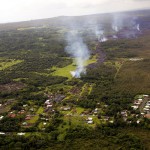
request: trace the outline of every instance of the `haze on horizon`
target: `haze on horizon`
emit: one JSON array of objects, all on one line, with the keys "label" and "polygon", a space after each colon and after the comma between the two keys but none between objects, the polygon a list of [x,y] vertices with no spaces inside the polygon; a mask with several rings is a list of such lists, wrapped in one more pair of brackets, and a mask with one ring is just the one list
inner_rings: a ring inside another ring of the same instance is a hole
[{"label": "haze on horizon", "polygon": [[71,16],[86,15],[90,14],[103,13],[121,11],[133,10],[142,9],[150,9],[150,0],[91,0],[56,0],[6,0],[0,0],[0,23],[12,22],[16,22],[30,20],[46,18],[49,18],[59,16]]}]

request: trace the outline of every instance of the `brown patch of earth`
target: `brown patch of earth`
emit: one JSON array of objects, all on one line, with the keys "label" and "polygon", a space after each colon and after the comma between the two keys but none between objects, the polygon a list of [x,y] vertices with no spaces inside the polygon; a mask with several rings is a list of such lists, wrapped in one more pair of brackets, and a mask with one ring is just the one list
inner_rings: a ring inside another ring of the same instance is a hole
[{"label": "brown patch of earth", "polygon": [[25,84],[17,82],[12,82],[14,83],[11,83],[0,85],[0,91],[3,92],[9,92],[7,93],[17,91],[23,89],[25,86]]}]

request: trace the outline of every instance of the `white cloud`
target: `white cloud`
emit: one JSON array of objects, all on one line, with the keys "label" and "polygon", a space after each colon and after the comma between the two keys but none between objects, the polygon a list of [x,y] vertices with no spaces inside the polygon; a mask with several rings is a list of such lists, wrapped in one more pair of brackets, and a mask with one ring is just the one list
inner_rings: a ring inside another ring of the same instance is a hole
[{"label": "white cloud", "polygon": [[150,8],[150,1],[148,0],[0,0],[0,22],[4,22],[28,20],[32,19],[47,18],[56,16],[67,15],[82,15],[94,13],[110,12],[114,11],[129,10],[135,9]]}]

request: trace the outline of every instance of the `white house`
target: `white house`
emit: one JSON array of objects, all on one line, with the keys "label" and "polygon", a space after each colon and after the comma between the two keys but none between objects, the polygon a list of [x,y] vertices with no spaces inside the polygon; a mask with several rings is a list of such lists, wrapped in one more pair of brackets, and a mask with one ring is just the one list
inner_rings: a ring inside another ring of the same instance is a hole
[{"label": "white house", "polygon": [[90,121],[92,121],[94,119],[90,117],[89,116],[87,120]]},{"label": "white house", "polygon": [[22,133],[17,133],[17,135],[21,135],[21,136],[26,134],[24,133],[20,132]]},{"label": "white house", "polygon": [[90,124],[93,124],[93,120],[91,120],[86,123]]},{"label": "white house", "polygon": [[132,105],[134,106],[130,106],[135,110],[138,109],[138,106]]},{"label": "white house", "polygon": [[5,116],[0,116],[0,120],[2,120],[4,117]]},{"label": "white house", "polygon": [[0,132],[0,135],[5,135],[5,133],[4,132]]}]

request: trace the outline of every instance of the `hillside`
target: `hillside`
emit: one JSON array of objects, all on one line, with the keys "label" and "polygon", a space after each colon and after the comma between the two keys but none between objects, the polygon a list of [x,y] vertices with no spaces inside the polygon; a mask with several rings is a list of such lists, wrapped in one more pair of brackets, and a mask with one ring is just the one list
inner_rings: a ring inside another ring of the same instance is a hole
[{"label": "hillside", "polygon": [[134,18],[138,17],[140,23],[141,21],[142,25],[142,26],[147,28],[148,29],[150,28],[149,23],[149,17],[150,11],[148,10],[139,10],[137,11],[126,12],[114,13],[102,14],[98,14],[83,16],[63,16],[52,18],[43,19],[27,21],[22,22],[6,23],[0,24],[0,30],[9,30],[22,28],[39,27],[43,28],[44,27],[58,27],[67,26],[71,24],[73,22],[74,24],[74,22],[79,25],[88,25],[88,23],[92,23],[96,22],[103,23],[111,23],[113,15],[126,15],[129,17],[134,17]]},{"label": "hillside", "polygon": [[101,149],[116,150],[128,150],[132,149],[141,150],[146,150],[150,149],[150,116],[150,42],[150,10],[137,11],[108,14],[99,14],[84,16],[68,17],[64,16],[53,18],[14,23],[0,24],[0,149],[34,149],[56,149],[73,150],[80,149],[97,150]]}]

